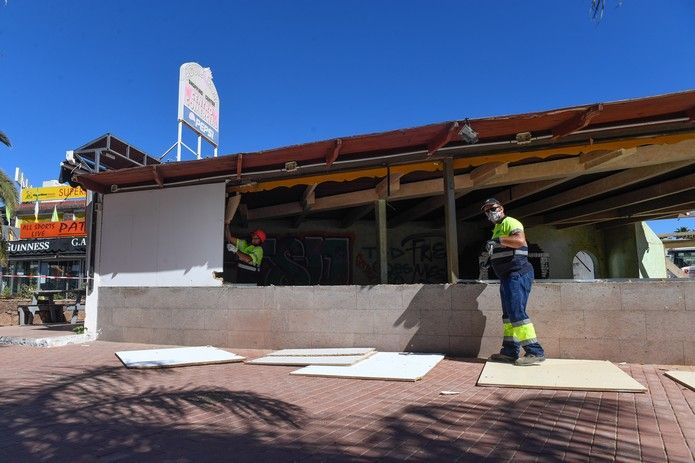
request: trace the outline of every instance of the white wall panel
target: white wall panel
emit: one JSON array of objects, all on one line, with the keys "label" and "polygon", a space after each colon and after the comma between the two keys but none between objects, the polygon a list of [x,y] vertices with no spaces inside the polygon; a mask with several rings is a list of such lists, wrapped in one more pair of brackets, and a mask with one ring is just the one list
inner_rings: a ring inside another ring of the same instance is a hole
[{"label": "white wall panel", "polygon": [[217,286],[222,282],[213,278],[213,271],[222,271],[223,231],[225,184],[216,184],[110,194],[104,196],[100,258],[97,269],[102,286]]}]

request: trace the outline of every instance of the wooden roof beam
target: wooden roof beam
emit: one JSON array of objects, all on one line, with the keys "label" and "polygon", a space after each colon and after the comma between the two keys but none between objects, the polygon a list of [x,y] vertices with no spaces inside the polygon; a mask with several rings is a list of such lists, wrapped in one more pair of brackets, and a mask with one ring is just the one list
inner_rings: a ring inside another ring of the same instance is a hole
[{"label": "wooden roof beam", "polygon": [[553,195],[538,201],[514,209],[513,213],[515,217],[525,217],[561,207],[572,203],[581,201],[622,188],[628,187],[643,181],[674,171],[692,164],[692,160],[672,163],[633,168],[606,177]]},{"label": "wooden roof beam", "polygon": [[292,224],[292,228],[296,229],[303,222],[307,215],[310,211],[315,203],[315,190],[318,184],[312,184],[307,186],[305,190],[302,195],[300,202],[303,209],[301,213],[296,216]]},{"label": "wooden roof beam", "polygon": [[603,104],[597,104],[590,107],[580,113],[576,114],[566,121],[558,125],[551,130],[552,136],[552,140],[556,140],[564,136],[571,134],[588,126],[595,117],[598,116],[603,109]]},{"label": "wooden roof beam", "polygon": [[334,146],[330,148],[326,154],[325,160],[326,162],[326,166],[329,167],[336,161],[339,156],[342,149],[343,143],[342,139],[336,139]]},{"label": "wooden roof beam", "polygon": [[[465,195],[489,181],[493,179],[508,173],[508,163],[493,162],[478,167],[467,175],[470,185],[466,188],[456,189],[455,198],[457,199]],[[399,214],[388,222],[388,227],[393,228],[399,226],[407,222],[413,221],[427,214],[444,206],[445,198],[442,194],[432,197],[419,203],[410,209]]]},{"label": "wooden roof beam", "polygon": [[400,189],[400,182],[401,178],[406,174],[403,173],[392,173],[383,178],[376,186],[375,189],[379,198],[386,198]]},{"label": "wooden roof beam", "polygon": [[451,141],[457,136],[460,126],[458,122],[453,122],[444,132],[434,139],[429,143],[428,148],[427,156],[428,158],[435,154],[439,150]]},{"label": "wooden roof beam", "polygon": [[164,185],[162,176],[157,167],[157,165],[153,165],[152,167],[153,175],[155,181],[161,189]]},{"label": "wooden roof beam", "polygon": [[621,149],[610,151],[594,151],[580,154],[579,159],[586,170],[590,170],[608,162],[612,162],[636,154],[638,148],[629,148],[625,149]]},{"label": "wooden roof beam", "polygon": [[[484,186],[501,186],[532,182],[537,182],[580,174],[585,171],[576,157],[510,167],[507,174],[491,180]],[[639,148],[636,155],[605,166],[599,166],[596,171],[599,172],[662,164],[664,159],[674,161],[695,161],[695,140],[688,140],[675,145],[652,145]],[[365,190],[318,198],[312,210],[317,211],[355,207],[373,203],[379,197],[373,187]],[[426,180],[401,184],[399,190],[391,195],[391,199],[407,199],[432,196],[443,192],[443,180],[439,178]],[[279,205],[249,210],[249,220],[295,215],[301,213],[301,205],[298,201]],[[469,174],[461,174],[454,177],[457,192],[473,186]]]},{"label": "wooden roof beam", "polygon": [[641,188],[617,195],[601,200],[592,202],[554,213],[544,216],[544,221],[549,224],[553,224],[572,221],[578,218],[625,207],[688,191],[692,189],[695,185],[695,172],[687,175],[646,187]]}]

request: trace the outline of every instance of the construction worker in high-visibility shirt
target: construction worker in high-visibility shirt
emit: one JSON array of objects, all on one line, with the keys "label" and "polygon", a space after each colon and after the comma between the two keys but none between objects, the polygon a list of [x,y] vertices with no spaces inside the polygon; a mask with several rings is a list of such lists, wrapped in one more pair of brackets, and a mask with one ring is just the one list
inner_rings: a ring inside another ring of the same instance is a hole
[{"label": "construction worker in high-visibility shirt", "polygon": [[[495,224],[492,237],[487,243],[487,248],[490,253],[490,262],[500,281],[500,293],[503,316],[504,336],[500,353],[491,355],[489,360],[513,363],[519,366],[537,365],[545,360],[545,353],[537,338],[534,327],[525,310],[534,278],[534,270],[528,259],[528,246],[521,222],[505,215],[504,208],[498,200],[491,198],[484,202],[481,209],[489,221]],[[525,352],[525,356],[520,357],[521,347]]]}]

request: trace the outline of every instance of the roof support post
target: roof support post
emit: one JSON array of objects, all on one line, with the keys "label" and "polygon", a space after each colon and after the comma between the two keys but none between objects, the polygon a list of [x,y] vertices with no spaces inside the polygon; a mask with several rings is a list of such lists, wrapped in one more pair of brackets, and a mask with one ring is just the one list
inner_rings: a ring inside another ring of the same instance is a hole
[{"label": "roof support post", "polygon": [[388,255],[387,232],[387,224],[386,199],[377,199],[374,204],[376,220],[377,242],[378,265],[379,269],[379,283],[384,284],[388,284],[388,264],[387,259]]},{"label": "roof support post", "polygon": [[459,278],[458,245],[456,213],[456,195],[454,183],[454,179],[453,158],[446,158],[444,161],[444,187],[445,201],[444,206],[445,216],[445,220],[447,263],[447,274],[449,283],[456,283]]}]

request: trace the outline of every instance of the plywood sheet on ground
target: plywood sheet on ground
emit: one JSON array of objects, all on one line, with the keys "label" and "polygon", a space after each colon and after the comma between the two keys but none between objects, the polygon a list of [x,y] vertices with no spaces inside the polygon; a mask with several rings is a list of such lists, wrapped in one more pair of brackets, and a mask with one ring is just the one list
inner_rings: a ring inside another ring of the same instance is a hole
[{"label": "plywood sheet on ground", "polygon": [[200,346],[198,347],[188,347],[176,348],[154,349],[115,352],[115,354],[127,368],[159,368],[210,364],[240,362],[246,358],[223,350],[209,346]]},{"label": "plywood sheet on ground", "polygon": [[309,349],[284,349],[272,352],[266,355],[266,357],[279,356],[291,357],[306,356],[314,357],[323,356],[350,356],[363,355],[374,352],[375,348],[313,348]]},{"label": "plywood sheet on ground", "polygon": [[665,372],[665,375],[670,378],[694,391],[695,391],[695,371],[683,371],[673,370]]},{"label": "plywood sheet on ground", "polygon": [[539,365],[529,366],[515,366],[514,364],[488,361],[485,365],[478,380],[477,386],[489,386],[523,388],[574,390],[632,392],[643,392],[647,389],[615,365],[608,361],[588,360],[548,359]]},{"label": "plywood sheet on ground", "polygon": [[369,352],[362,355],[339,355],[331,356],[327,355],[313,356],[300,355],[298,356],[268,356],[248,361],[249,364],[268,365],[306,366],[310,365],[341,366],[349,366],[366,359],[376,352]]},{"label": "plywood sheet on ground", "polygon": [[290,373],[293,375],[348,378],[353,379],[369,379],[403,381],[417,381],[423,377],[445,357],[443,355],[433,354],[401,353],[395,352],[379,352],[356,364],[349,366],[309,366]]}]

